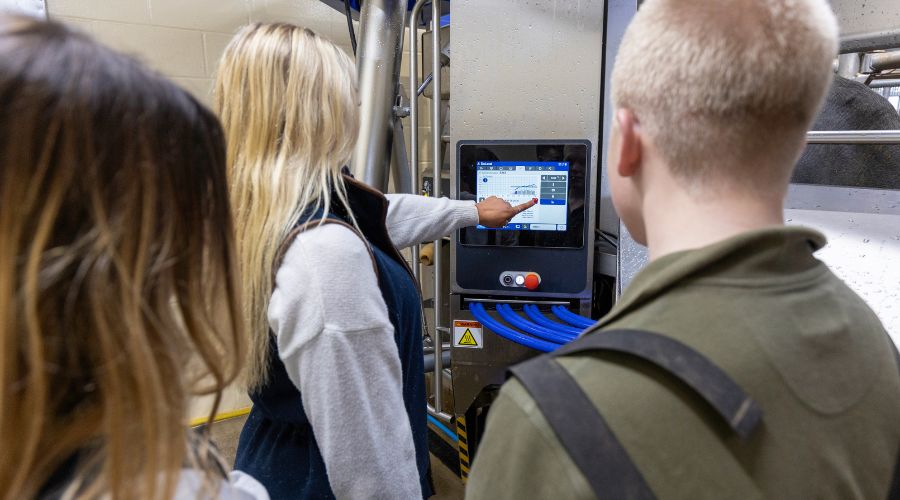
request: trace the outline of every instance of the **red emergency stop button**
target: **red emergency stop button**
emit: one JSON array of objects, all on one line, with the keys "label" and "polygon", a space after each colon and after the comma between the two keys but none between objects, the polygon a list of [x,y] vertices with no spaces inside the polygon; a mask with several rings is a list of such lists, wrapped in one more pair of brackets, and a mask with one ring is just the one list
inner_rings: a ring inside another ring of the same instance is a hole
[{"label": "red emergency stop button", "polygon": [[529,290],[535,290],[539,287],[541,280],[539,275],[534,273],[530,273],[525,277],[524,286]]}]

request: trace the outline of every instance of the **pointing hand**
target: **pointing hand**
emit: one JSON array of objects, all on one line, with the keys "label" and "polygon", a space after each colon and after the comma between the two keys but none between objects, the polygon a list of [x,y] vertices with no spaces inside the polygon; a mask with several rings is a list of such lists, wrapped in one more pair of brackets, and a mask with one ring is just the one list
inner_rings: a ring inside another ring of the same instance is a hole
[{"label": "pointing hand", "polygon": [[506,226],[513,217],[537,204],[539,199],[535,198],[525,203],[515,206],[497,197],[492,196],[476,204],[479,218],[479,223],[484,226],[493,228]]}]

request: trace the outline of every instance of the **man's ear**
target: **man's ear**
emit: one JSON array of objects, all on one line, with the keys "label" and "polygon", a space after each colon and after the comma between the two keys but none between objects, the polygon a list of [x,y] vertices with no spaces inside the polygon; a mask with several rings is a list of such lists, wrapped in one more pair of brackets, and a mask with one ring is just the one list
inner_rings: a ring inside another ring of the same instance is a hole
[{"label": "man's ear", "polygon": [[641,164],[642,148],[642,140],[638,123],[636,117],[632,111],[628,109],[618,109],[615,114],[616,124],[619,129],[619,145],[618,164],[615,166],[618,174],[622,177],[630,177],[635,175],[638,171]]}]

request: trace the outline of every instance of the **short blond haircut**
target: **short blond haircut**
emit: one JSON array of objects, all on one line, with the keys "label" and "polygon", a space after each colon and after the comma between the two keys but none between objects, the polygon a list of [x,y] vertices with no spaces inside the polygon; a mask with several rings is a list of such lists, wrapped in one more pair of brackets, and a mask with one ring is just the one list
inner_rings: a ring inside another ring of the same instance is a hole
[{"label": "short blond haircut", "polygon": [[647,0],[629,26],[620,47],[612,77],[613,105],[633,110],[645,136],[652,141],[677,178],[689,186],[738,185],[763,191],[787,184],[790,172],[804,145],[805,134],[820,107],[832,77],[832,62],[837,52],[838,23],[825,0]]}]

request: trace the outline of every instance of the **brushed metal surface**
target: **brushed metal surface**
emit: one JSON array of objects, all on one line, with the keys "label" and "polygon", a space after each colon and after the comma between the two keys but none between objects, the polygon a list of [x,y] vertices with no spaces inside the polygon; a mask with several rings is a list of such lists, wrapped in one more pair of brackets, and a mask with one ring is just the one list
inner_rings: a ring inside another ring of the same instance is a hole
[{"label": "brushed metal surface", "polygon": [[[559,1],[539,0],[453,0],[450,75],[451,95],[449,142],[452,148],[461,140],[588,140],[591,144],[590,165],[600,166],[603,112],[604,0]],[[483,349],[453,349],[454,412],[460,416],[486,391],[503,383],[507,367],[534,356],[537,352],[506,340],[485,329]],[[472,318],[461,295],[451,297],[452,320]],[[598,184],[599,175],[592,175],[591,190],[595,197],[609,199],[605,183]],[[451,164],[453,196],[457,196],[456,156],[448,147]],[[618,220],[610,208],[608,225],[617,233]],[[590,301],[581,301],[578,312],[589,311]],[[585,225],[596,226],[596,214],[591,213]],[[589,255],[587,275],[593,275],[593,257]],[[593,232],[584,244],[593,250]],[[454,240],[452,261],[456,260]]]},{"label": "brushed metal surface", "polygon": [[[451,38],[450,93],[450,145],[462,140],[562,140],[585,139],[591,142],[591,165],[598,165],[602,116],[604,0],[582,0],[578,2],[503,0],[453,0],[452,30],[458,34]],[[450,154],[452,195],[456,196],[456,156]],[[591,193],[598,193],[598,174],[591,177]],[[593,228],[596,223],[596,214],[592,211],[585,225]],[[589,232],[585,245],[593,249],[593,234]],[[591,254],[586,274],[592,276],[593,258]],[[456,251],[454,242],[452,259],[455,263]],[[600,183],[601,197],[606,184]]]},{"label": "brushed metal surface", "polygon": [[383,192],[387,192],[394,118],[393,111],[394,101],[398,88],[406,6],[405,0],[369,0],[364,3],[360,17],[360,31],[357,61],[360,107],[360,124],[359,139],[353,152],[352,169],[354,177]]}]

